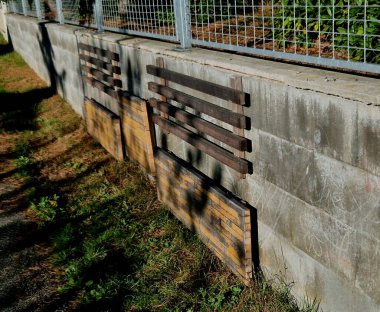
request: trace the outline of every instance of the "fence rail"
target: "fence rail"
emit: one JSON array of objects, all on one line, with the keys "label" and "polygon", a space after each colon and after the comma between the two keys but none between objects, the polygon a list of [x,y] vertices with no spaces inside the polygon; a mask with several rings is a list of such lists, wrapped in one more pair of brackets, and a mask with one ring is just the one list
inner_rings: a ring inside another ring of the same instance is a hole
[{"label": "fence rail", "polygon": [[241,52],[268,57],[365,72],[380,73],[380,3],[376,0],[14,0],[8,2],[8,11],[47,20],[55,20],[61,23],[80,25],[96,28],[100,31],[106,30],[179,42],[184,50],[196,45]]}]

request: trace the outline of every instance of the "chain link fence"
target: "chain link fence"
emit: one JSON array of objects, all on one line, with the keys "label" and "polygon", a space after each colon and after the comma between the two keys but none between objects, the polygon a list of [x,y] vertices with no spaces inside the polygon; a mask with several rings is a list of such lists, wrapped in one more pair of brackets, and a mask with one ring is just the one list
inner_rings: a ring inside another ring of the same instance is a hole
[{"label": "chain link fence", "polygon": [[93,0],[59,0],[61,1],[56,0],[58,7],[61,6],[62,10],[62,15],[57,14],[56,19],[59,22],[78,25],[91,27],[95,27],[96,23],[95,22],[95,18],[93,12]]},{"label": "chain link fence", "polygon": [[174,14],[170,14],[169,12],[173,12],[173,4],[171,0],[158,1],[156,0],[141,0],[137,1],[123,0],[110,0],[108,1],[102,1],[102,9],[104,25],[104,29],[114,31],[137,35],[153,37],[167,39],[171,40],[176,39],[175,22]]},{"label": "chain link fence", "polygon": [[17,13],[60,22],[97,28],[100,31],[106,30],[179,42],[184,50],[194,45],[210,47],[299,62],[366,72],[380,73],[380,0],[14,0],[8,1],[9,11]]}]

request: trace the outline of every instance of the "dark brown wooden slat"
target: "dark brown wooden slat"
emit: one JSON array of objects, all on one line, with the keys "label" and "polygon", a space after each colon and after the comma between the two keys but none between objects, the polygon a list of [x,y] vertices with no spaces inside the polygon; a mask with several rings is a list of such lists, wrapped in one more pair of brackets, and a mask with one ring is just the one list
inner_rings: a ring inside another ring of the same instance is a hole
[{"label": "dark brown wooden slat", "polygon": [[96,47],[82,43],[79,43],[78,46],[79,49],[95,54],[99,57],[103,57],[107,58],[111,60],[119,61],[119,54],[106,50]]},{"label": "dark brown wooden slat", "polygon": [[111,76],[106,74],[101,71],[95,69],[84,65],[82,65],[82,68],[84,72],[90,74],[95,77],[95,78],[104,82],[112,86],[113,87],[122,87],[122,81],[114,78]]},{"label": "dark brown wooden slat", "polygon": [[248,146],[249,142],[246,138],[239,136],[225,129],[207,121],[206,121],[199,117],[189,113],[175,106],[169,104],[165,102],[159,101],[157,99],[152,98],[149,102],[152,107],[156,108],[160,111],[168,114],[173,117],[177,120],[186,124],[214,138],[219,140],[224,143],[238,150],[243,151],[247,151]]},{"label": "dark brown wooden slat", "polygon": [[154,82],[149,82],[148,87],[150,91],[154,92],[166,97],[166,98],[174,100],[182,104],[190,107],[226,123],[239,128],[246,128],[247,123],[244,115],[235,113],[229,110],[195,97],[179,91],[175,90],[171,88],[160,85]]},{"label": "dark brown wooden slat", "polygon": [[173,134],[207,154],[224,164],[240,173],[244,174],[249,173],[250,166],[248,161],[237,157],[232,153],[213,143],[190,131],[173,122],[156,115],[153,115],[153,122],[164,130],[169,132]]},{"label": "dark brown wooden slat", "polygon": [[219,85],[215,83],[210,82],[196,78],[176,72],[163,68],[158,67],[153,65],[147,65],[147,72],[150,74],[164,79],[190,88],[225,100],[230,101],[236,104],[245,105],[246,103],[246,93],[232,88]]},{"label": "dark brown wooden slat", "polygon": [[94,65],[99,69],[103,69],[109,71],[110,73],[121,74],[121,70],[119,66],[114,66],[111,64],[98,59],[87,55],[81,54],[80,55],[80,59],[86,62],[90,63]]},{"label": "dark brown wooden slat", "polygon": [[104,84],[99,81],[89,77],[82,77],[83,81],[88,84],[95,88],[96,88],[105,93],[118,100],[119,99],[119,95],[117,91],[116,91],[112,88]]}]

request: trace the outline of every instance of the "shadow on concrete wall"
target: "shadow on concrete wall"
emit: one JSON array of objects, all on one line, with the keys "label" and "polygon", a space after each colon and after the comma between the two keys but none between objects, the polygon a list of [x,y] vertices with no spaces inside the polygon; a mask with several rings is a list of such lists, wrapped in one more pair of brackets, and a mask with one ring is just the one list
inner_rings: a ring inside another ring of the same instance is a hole
[{"label": "shadow on concrete wall", "polygon": [[54,63],[55,58],[56,58],[46,25],[50,22],[40,22],[39,25],[41,37],[39,40],[39,45],[43,58],[43,62],[47,68],[51,87],[55,92],[61,92],[63,98],[66,98],[65,93],[64,83],[66,76],[66,70],[63,69],[61,72],[58,72]]}]

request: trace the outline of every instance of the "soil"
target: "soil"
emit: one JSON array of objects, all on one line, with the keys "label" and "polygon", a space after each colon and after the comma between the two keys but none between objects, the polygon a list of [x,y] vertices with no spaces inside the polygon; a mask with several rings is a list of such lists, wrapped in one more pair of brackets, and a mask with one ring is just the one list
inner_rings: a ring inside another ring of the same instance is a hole
[{"label": "soil", "polygon": [[[0,311],[51,311],[59,307],[60,310],[64,311],[64,305],[60,304],[56,305],[59,298],[56,291],[60,281],[54,279],[58,274],[49,263],[47,259],[51,252],[43,232],[39,228],[35,221],[26,213],[27,203],[25,191],[19,181],[3,178],[0,183],[0,281]],[[1,161],[0,166],[1,175],[6,175],[10,168],[9,163]]]}]

